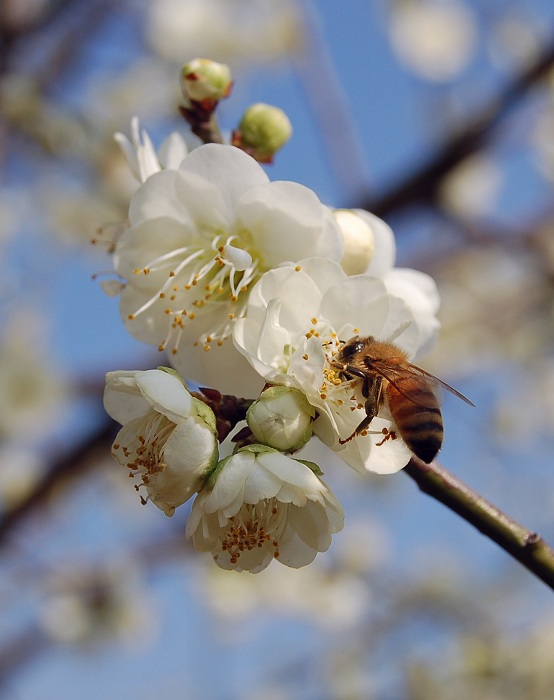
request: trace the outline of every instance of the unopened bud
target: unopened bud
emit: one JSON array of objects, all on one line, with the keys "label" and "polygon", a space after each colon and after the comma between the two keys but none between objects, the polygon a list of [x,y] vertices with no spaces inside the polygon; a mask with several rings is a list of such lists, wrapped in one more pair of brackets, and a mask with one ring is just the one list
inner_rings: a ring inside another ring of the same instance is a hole
[{"label": "unopened bud", "polygon": [[339,209],[332,211],[343,235],[344,251],[340,264],[347,275],[367,273],[380,275],[385,273],[394,264],[395,252],[395,244],[393,232],[383,220],[367,211],[358,209],[352,210]]},{"label": "unopened bud", "polygon": [[253,403],[248,410],[246,418],[251,431],[259,442],[282,451],[297,450],[307,443],[312,435],[312,426],[315,415],[315,410],[300,391],[296,389],[282,386],[273,386],[262,392],[258,400]]},{"label": "unopened bud", "polygon": [[370,226],[354,210],[335,210],[334,215],[343,235],[344,245],[344,251],[341,263],[343,270],[349,275],[360,274],[364,273],[373,255],[374,249],[374,237]]},{"label": "unopened bud", "polygon": [[271,162],[275,153],[288,141],[292,133],[292,126],[284,111],[276,107],[258,102],[247,109],[237,129],[233,135],[233,144],[246,151],[260,162]]},{"label": "unopened bud", "polygon": [[232,87],[232,78],[230,69],[227,65],[216,62],[210,59],[197,58],[184,65],[181,69],[180,75],[181,89],[184,97],[193,102],[199,103],[206,109],[214,109],[218,101],[228,96]]}]

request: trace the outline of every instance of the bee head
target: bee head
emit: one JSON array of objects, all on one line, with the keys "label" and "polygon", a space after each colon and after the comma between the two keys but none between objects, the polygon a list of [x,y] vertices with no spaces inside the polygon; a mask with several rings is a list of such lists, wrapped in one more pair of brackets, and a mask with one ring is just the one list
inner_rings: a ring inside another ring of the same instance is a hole
[{"label": "bee head", "polygon": [[345,360],[354,356],[364,350],[368,342],[369,341],[373,341],[372,337],[363,338],[363,339],[358,336],[356,336],[344,344],[340,351],[340,359]]}]

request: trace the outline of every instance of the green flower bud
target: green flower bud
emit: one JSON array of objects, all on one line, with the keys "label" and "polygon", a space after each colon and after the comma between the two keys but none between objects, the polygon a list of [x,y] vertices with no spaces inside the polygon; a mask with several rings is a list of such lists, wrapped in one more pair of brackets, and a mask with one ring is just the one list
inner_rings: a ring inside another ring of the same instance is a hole
[{"label": "green flower bud", "polygon": [[210,59],[197,58],[184,65],[180,72],[180,80],[182,93],[184,97],[193,102],[201,103],[206,109],[209,105],[213,109],[218,101],[229,95],[232,87],[232,78],[230,69],[227,65],[215,62]]},{"label": "green flower bud", "polygon": [[251,431],[259,442],[281,451],[288,451],[300,449],[311,438],[313,421],[315,417],[315,410],[302,393],[296,389],[282,386],[273,386],[262,392],[258,400],[251,405],[247,413],[246,419]]},{"label": "green flower bud", "polygon": [[247,109],[237,129],[233,135],[233,144],[249,153],[260,162],[271,162],[274,155],[289,139],[292,133],[292,126],[285,112],[276,107],[261,103],[256,103]]}]

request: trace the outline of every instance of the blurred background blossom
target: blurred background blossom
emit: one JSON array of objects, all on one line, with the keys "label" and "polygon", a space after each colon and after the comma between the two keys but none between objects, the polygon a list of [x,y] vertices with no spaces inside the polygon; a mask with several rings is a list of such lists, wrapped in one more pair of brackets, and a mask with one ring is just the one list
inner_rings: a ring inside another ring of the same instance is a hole
[{"label": "blurred background blossom", "polygon": [[101,408],[105,371],[155,367],[160,357],[125,333],[115,300],[104,296],[99,283],[112,264],[107,252],[137,185],[112,134],[128,131],[136,114],[158,148],[172,131],[180,131],[190,149],[200,145],[178,113],[180,65],[197,56],[228,62],[236,85],[218,115],[227,138],[251,103],[266,102],[283,108],[294,126],[292,139],[266,170],[272,180],[294,180],[311,188],[329,206],[366,208],[388,221],[396,236],[398,263],[433,275],[441,296],[442,333],[424,367],[451,382],[478,405],[471,413],[445,401],[446,438],[440,461],[507,512],[554,542],[553,410],[553,123],[554,5],[548,0],[380,0],[354,0],[338,10],[335,2],[236,0],[60,0],[5,0],[0,5],[0,441],[0,604],[0,698],[27,700],[161,697],[304,699],[466,698],[550,700],[554,693],[551,652],[554,623],[547,613],[549,591],[462,521],[415,490],[403,475],[362,477],[331,464],[320,464],[347,513],[345,530],[334,537],[332,549],[300,572],[274,566],[256,576],[219,571],[208,555],[195,555],[183,535],[187,510],[168,520],[153,507],[140,507],[124,473],[108,456],[115,430]]}]

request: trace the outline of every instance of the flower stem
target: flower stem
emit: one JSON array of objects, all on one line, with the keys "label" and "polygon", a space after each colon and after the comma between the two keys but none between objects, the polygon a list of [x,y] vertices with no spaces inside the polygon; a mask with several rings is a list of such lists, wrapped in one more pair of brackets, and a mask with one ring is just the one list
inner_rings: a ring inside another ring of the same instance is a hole
[{"label": "flower stem", "polygon": [[190,107],[180,106],[179,110],[184,119],[189,123],[192,132],[201,139],[204,144],[211,143],[223,143],[223,140],[217,119],[213,111],[203,109],[199,103],[193,102]]},{"label": "flower stem", "polygon": [[200,387],[199,392],[192,392],[195,397],[205,402],[213,411],[216,417],[216,422],[219,442],[223,442],[230,432],[236,427],[237,423],[245,419],[247,410],[254,400],[241,398],[229,395],[224,395],[215,389],[211,388]]},{"label": "flower stem", "polygon": [[437,463],[427,464],[414,456],[404,470],[417,484],[420,490],[439,501],[459,515],[496,543],[545,583],[554,590],[554,552],[540,535],[523,527],[466,485]]}]

